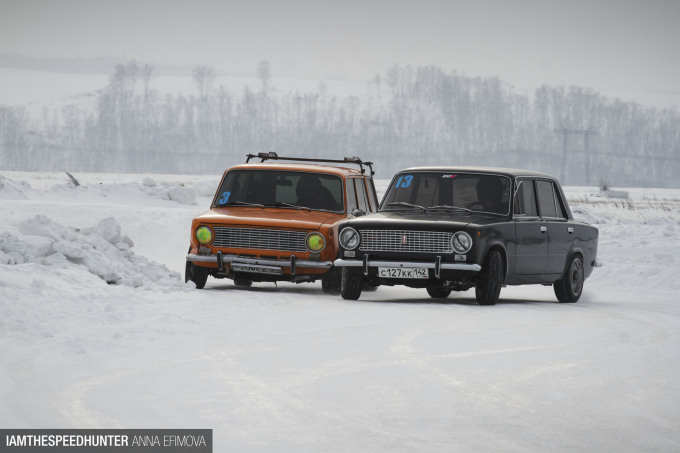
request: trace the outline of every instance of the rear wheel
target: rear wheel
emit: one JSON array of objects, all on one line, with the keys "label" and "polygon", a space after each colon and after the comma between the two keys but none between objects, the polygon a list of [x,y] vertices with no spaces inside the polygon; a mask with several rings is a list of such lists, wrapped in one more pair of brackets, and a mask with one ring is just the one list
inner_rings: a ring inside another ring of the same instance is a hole
[{"label": "rear wheel", "polygon": [[246,288],[251,286],[253,282],[249,279],[238,277],[234,279],[234,284],[239,287]]},{"label": "rear wheel", "polygon": [[448,297],[450,295],[451,291],[452,290],[440,287],[430,287],[432,288],[427,288],[427,292],[430,296],[430,297],[438,299],[444,299]]},{"label": "rear wheel", "polygon": [[579,254],[573,254],[570,259],[566,270],[563,276],[553,284],[555,294],[558,300],[563,303],[573,303],[578,301],[582,292],[585,277],[584,276],[583,260]]},{"label": "rear wheel", "polygon": [[493,305],[497,303],[500,293],[503,277],[503,263],[501,253],[494,249],[489,251],[485,259],[476,288],[476,296],[477,302],[481,305]]},{"label": "rear wheel", "polygon": [[210,269],[194,265],[192,262],[188,261],[187,260],[185,268],[185,282],[193,281],[197,289],[203,289],[207,281]]},{"label": "rear wheel", "polygon": [[361,295],[363,283],[363,276],[361,272],[351,270],[346,267],[342,267],[340,291],[343,299],[352,300],[357,300]]}]

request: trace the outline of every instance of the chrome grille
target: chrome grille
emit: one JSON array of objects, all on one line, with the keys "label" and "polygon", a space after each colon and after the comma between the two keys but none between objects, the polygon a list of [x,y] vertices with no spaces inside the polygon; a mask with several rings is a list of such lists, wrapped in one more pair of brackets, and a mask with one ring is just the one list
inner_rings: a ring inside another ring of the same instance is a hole
[{"label": "chrome grille", "polygon": [[426,231],[400,230],[360,230],[361,242],[359,250],[366,252],[378,251],[401,252],[442,253],[453,253],[450,241],[452,233],[448,232]]},{"label": "chrome grille", "polygon": [[213,246],[218,247],[284,251],[299,252],[303,252],[307,251],[305,240],[307,233],[303,231],[293,231],[250,228],[244,228],[222,227],[214,226],[215,238],[213,242]]}]

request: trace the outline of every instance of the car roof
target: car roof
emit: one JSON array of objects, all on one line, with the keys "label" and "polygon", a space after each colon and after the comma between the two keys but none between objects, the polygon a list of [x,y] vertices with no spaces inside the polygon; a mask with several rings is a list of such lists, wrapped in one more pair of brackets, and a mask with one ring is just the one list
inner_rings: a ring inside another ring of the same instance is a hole
[{"label": "car roof", "polygon": [[[256,169],[275,170],[301,171],[308,172],[318,172],[337,175],[340,176],[359,176],[363,174],[359,168],[353,168],[334,166],[330,165],[312,164],[284,163],[272,163],[266,162],[264,163],[247,163],[235,165],[229,168],[227,171],[236,170],[252,170]],[[366,171],[363,175],[370,177],[370,173]]]},{"label": "car roof", "polygon": [[401,170],[399,173],[408,172],[423,172],[427,171],[438,172],[459,172],[482,173],[489,173],[505,175],[513,178],[520,177],[538,177],[556,180],[558,179],[546,173],[530,170],[495,167],[469,166],[428,166],[426,167],[412,167]]}]

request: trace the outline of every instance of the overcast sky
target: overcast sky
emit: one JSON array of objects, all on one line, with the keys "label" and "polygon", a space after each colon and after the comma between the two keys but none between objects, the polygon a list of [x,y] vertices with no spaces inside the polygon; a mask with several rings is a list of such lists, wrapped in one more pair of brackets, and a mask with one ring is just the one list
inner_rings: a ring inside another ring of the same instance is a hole
[{"label": "overcast sky", "polygon": [[395,64],[418,66],[432,65],[471,76],[496,75],[519,88],[533,88],[541,83],[584,86],[607,92],[646,91],[680,92],[680,0],[284,0],[0,0],[0,52],[42,57],[80,57],[113,56],[154,64],[211,65],[221,72],[255,72],[258,61],[270,60],[273,76],[319,77],[338,76],[368,80]]}]

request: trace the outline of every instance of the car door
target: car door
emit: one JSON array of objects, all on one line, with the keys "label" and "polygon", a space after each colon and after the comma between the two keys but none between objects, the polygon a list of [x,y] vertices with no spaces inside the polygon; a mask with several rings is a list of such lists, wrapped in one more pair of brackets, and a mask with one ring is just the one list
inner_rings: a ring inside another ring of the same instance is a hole
[{"label": "car door", "polygon": [[520,275],[543,274],[546,270],[548,251],[548,242],[547,227],[539,216],[536,193],[535,182],[533,178],[521,178],[516,181],[518,185],[514,200],[514,216],[516,235],[516,251],[515,274]]},{"label": "car door", "polygon": [[555,183],[550,180],[538,179],[536,183],[539,205],[540,214],[544,224],[547,228],[548,244],[548,252],[546,270],[546,274],[560,274],[563,272],[568,253],[571,248],[573,240],[573,227],[568,223],[563,201]]}]

